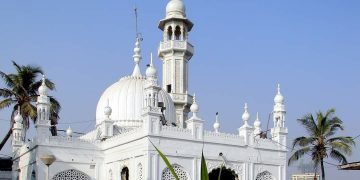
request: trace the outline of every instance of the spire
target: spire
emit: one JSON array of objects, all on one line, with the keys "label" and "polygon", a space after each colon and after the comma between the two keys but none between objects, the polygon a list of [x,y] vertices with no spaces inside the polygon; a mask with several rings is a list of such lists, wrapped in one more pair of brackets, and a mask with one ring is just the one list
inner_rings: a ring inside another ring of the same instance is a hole
[{"label": "spire", "polygon": [[16,123],[20,123],[20,125],[23,121],[23,117],[21,115],[20,106],[18,106],[18,108],[16,116],[15,115],[14,120]]},{"label": "spire", "polygon": [[284,102],[284,98],[282,94],[281,95],[281,91],[280,84],[278,84],[277,89],[277,93],[274,99],[275,104],[283,104]]},{"label": "spire", "polygon": [[242,118],[244,122],[244,125],[242,126],[246,127],[250,127],[248,123],[249,118],[250,120],[250,115],[248,111],[248,106],[246,102],[244,108],[244,114],[243,112]]},{"label": "spire", "polygon": [[70,126],[69,126],[67,130],[66,129],[66,134],[68,138],[71,138],[73,133],[73,132]]},{"label": "spire", "polygon": [[219,133],[220,126],[219,119],[219,114],[217,111],[216,116],[215,123],[213,125],[214,131],[217,133]]},{"label": "spire", "polygon": [[136,39],[135,45],[133,58],[135,65],[132,75],[133,76],[137,77],[141,77],[142,76],[141,74],[140,67],[139,65],[142,58],[141,54],[141,50],[140,43],[141,39],[142,38],[138,37]]}]

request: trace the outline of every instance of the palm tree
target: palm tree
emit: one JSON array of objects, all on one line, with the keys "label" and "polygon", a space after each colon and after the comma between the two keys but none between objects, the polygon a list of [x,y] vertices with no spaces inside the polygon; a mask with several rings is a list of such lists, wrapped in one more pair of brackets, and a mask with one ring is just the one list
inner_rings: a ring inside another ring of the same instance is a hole
[{"label": "palm tree", "polygon": [[[9,138],[12,133],[13,118],[17,112],[19,106],[24,120],[23,124],[26,131],[29,127],[30,123],[30,118],[35,124],[37,117],[37,112],[35,102],[37,101],[38,93],[37,91],[41,84],[41,81],[37,80],[37,77],[44,73],[40,67],[28,65],[24,66],[19,65],[13,61],[13,64],[16,70],[16,74],[7,74],[1,71],[0,72],[0,77],[3,81],[6,87],[7,88],[0,88],[0,110],[5,108],[12,107],[12,111],[10,119],[10,128],[7,134],[0,144],[0,151]],[[58,114],[61,107],[58,101],[54,98],[50,96],[51,108],[51,116],[50,118],[52,127],[51,130],[52,135],[56,135],[56,125],[59,118]],[[53,90],[55,87],[54,83],[47,79],[46,80],[46,85],[49,89]]]},{"label": "palm tree", "polygon": [[345,155],[350,155],[352,152],[352,147],[356,145],[352,137],[338,136],[334,135],[340,130],[344,130],[342,123],[342,120],[335,116],[335,109],[329,109],[326,113],[318,112],[315,120],[312,114],[305,115],[302,119],[298,119],[298,121],[306,130],[309,136],[304,136],[296,138],[293,143],[293,148],[298,147],[299,149],[295,151],[288,161],[289,165],[302,157],[306,154],[310,156],[316,167],[320,164],[321,168],[322,179],[325,180],[324,159],[329,157],[338,161],[338,162],[343,164],[347,162]]}]

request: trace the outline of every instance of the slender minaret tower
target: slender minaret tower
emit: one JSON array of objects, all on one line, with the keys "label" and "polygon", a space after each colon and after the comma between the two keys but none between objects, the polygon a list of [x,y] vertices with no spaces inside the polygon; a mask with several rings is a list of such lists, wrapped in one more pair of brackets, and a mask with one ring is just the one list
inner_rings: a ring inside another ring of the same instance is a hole
[{"label": "slender minaret tower", "polygon": [[281,144],[283,149],[286,150],[287,138],[288,130],[285,125],[285,116],[286,112],[285,107],[283,94],[282,96],[280,89],[280,85],[278,85],[277,92],[276,97],[275,95],[274,101],[275,105],[274,106],[273,115],[274,127],[271,129],[272,139]]},{"label": "slender minaret tower", "polygon": [[176,113],[176,121],[179,127],[184,127],[184,121],[188,119],[188,115],[192,101],[192,97],[188,93],[188,64],[193,55],[194,48],[188,41],[188,34],[191,30],[193,26],[192,22],[186,18],[185,6],[182,0],[170,0],[166,8],[166,18],[160,21],[159,27],[163,32],[163,41],[161,41],[158,51],[159,58],[162,60],[163,68],[163,87],[170,95],[175,103]]},{"label": "slender minaret tower", "polygon": [[23,118],[20,113],[20,106],[17,111],[17,113],[14,118],[14,122],[15,120],[12,130],[12,144],[13,152],[14,152],[20,148],[23,144],[23,131]]},{"label": "slender minaret tower", "polygon": [[42,81],[42,83],[38,90],[39,94],[36,105],[37,105],[37,120],[35,126],[37,134],[37,138],[40,140],[48,137],[51,136],[50,129],[50,103],[50,97],[49,99],[48,94],[49,88],[46,86],[45,81],[45,76],[43,76]]}]

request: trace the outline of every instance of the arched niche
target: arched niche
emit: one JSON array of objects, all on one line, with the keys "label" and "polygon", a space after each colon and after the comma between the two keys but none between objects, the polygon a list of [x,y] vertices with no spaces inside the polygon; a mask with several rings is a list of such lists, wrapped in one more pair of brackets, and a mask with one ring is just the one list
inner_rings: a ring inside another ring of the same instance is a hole
[{"label": "arched niche", "polygon": [[231,169],[224,166],[220,167],[219,167],[212,170],[209,174],[209,180],[218,180],[219,175],[220,173],[220,169],[221,171],[221,178],[219,179],[230,180],[240,180],[240,179],[238,175],[235,171]]},{"label": "arched niche", "polygon": [[[190,180],[188,172],[187,172],[182,166],[176,164],[172,165],[172,166],[175,172],[178,176],[180,180]],[[169,168],[165,168],[162,173],[162,177],[161,180],[175,180],[175,178],[171,173]]]},{"label": "arched niche", "polygon": [[52,179],[53,180],[70,180],[68,179],[75,180],[91,180],[91,178],[86,174],[80,171],[74,169],[70,169],[70,170],[63,171],[55,175]]}]

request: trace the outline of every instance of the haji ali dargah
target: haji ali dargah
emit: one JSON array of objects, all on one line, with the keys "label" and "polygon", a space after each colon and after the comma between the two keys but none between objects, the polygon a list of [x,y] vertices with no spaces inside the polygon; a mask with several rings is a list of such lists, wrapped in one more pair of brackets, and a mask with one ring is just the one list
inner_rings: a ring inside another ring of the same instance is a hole
[{"label": "haji ali dargah", "polygon": [[[280,87],[274,88],[274,102],[272,116],[273,123],[270,123],[270,132],[267,137],[263,136],[259,117],[251,123],[247,104],[244,105],[242,118],[243,122],[233,126],[239,133],[232,134],[220,131],[220,122],[217,117],[215,121],[203,119],[198,114],[201,109],[201,102],[197,101],[196,96],[188,91],[189,75],[189,68],[194,51],[190,36],[194,23],[186,15],[185,3],[181,0],[170,0],[166,6],[164,19],[160,20],[158,27],[163,34],[163,38],[159,39],[158,56],[162,63],[162,67],[155,67],[151,59],[144,63],[149,63],[145,72],[139,68],[142,58],[140,37],[135,37],[133,60],[134,62],[133,71],[108,87],[103,87],[104,91],[99,99],[96,110],[96,124],[92,130],[79,137],[74,137],[70,127],[66,132],[66,137],[52,136],[49,130],[50,124],[50,102],[49,97],[51,92],[43,82],[38,91],[40,95],[37,100],[37,107],[38,119],[35,126],[35,137],[30,141],[24,141],[23,120],[20,114],[16,115],[12,136],[13,166],[12,179],[30,180],[37,179],[67,180],[71,179],[88,180],[169,180],[175,179],[168,168],[155,149],[152,143],[164,153],[171,163],[173,168],[181,180],[200,180],[201,152],[203,151],[206,158],[207,168],[210,176],[219,172],[220,167],[226,166],[222,173],[227,173],[230,180],[286,180],[287,156],[286,141],[288,132],[285,121],[286,109]],[[213,121],[213,129],[204,129],[204,121]],[[162,82],[158,82],[158,73],[162,70]]]}]

